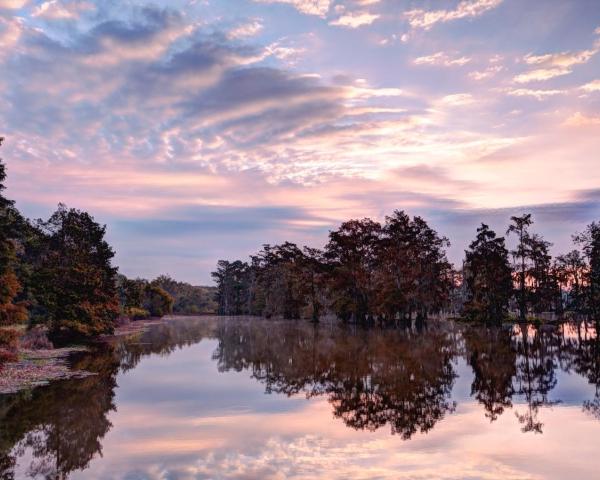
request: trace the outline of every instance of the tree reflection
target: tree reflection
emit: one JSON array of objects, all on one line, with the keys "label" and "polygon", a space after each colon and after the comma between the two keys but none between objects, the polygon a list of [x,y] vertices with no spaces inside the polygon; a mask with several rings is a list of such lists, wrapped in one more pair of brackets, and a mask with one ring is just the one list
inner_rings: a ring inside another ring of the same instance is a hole
[{"label": "tree reflection", "polygon": [[83,379],[58,381],[42,388],[35,388],[31,394],[22,394],[0,398],[2,414],[0,421],[0,463],[3,467],[2,478],[14,478],[15,459],[28,452],[32,459],[27,469],[27,476],[51,479],[67,478],[69,473],[86,468],[93,457],[102,452],[101,441],[111,426],[106,414],[115,409],[114,400],[115,377],[118,367],[111,353],[106,351],[91,355],[86,355],[75,362],[74,368],[88,370],[96,374]]},{"label": "tree reflection", "polygon": [[494,421],[504,412],[505,408],[512,407],[512,398],[515,392],[513,380],[516,375],[516,352],[513,345],[511,331],[507,329],[476,327],[468,329],[465,333],[465,343],[467,362],[473,368],[474,378],[471,388],[471,393],[484,407],[486,417]]},{"label": "tree reflection", "polygon": [[438,328],[419,334],[415,329],[393,330],[368,330],[331,327],[327,328],[301,323],[264,324],[253,322],[230,322],[217,329],[219,344],[214,356],[221,370],[251,370],[253,377],[265,384],[266,391],[290,394],[304,393],[308,397],[326,395],[333,408],[334,415],[342,419],[347,426],[357,429],[375,430],[389,423],[393,432],[408,440],[416,431],[427,432],[447,413],[454,410],[455,404],[450,399],[451,390],[456,376],[452,363],[455,353],[450,333]]},{"label": "tree reflection", "polygon": [[583,405],[583,410],[596,418],[600,420],[600,339],[597,334],[600,328],[600,322],[596,321],[592,323],[584,322],[578,322],[571,330],[572,334],[565,338],[563,342],[568,360],[568,366],[587,380],[590,384],[595,386],[595,392],[593,400],[586,400]]},{"label": "tree reflection", "polygon": [[536,328],[530,325],[490,328],[459,325],[448,322],[404,324],[402,328],[386,329],[314,324],[298,321],[262,321],[255,318],[199,318],[156,325],[144,332],[126,338],[118,339],[90,354],[82,354],[74,360],[74,368],[96,373],[84,379],[59,381],[26,393],[0,397],[0,479],[13,479],[18,463],[19,474],[48,479],[67,478],[71,472],[87,468],[92,459],[102,454],[102,441],[111,427],[109,415],[116,408],[114,399],[117,374],[135,368],[143,357],[152,354],[164,356],[206,338],[217,339],[217,347],[213,354],[219,370],[250,371],[252,377],[264,385],[266,392],[327,398],[334,416],[353,429],[373,431],[386,427],[403,438],[410,439],[418,432],[428,432],[457,406],[451,396],[456,377],[456,360],[463,356],[473,373],[470,393],[482,406],[486,417],[494,421],[515,403],[525,404],[517,408],[517,417],[524,432],[542,433],[543,424],[539,417],[540,408],[556,403],[549,396],[557,384],[557,370],[580,375],[593,385],[595,394],[582,405],[586,412],[600,420],[600,340],[597,335],[598,324],[586,322]]},{"label": "tree reflection", "polygon": [[24,473],[31,478],[59,479],[67,478],[71,472],[86,469],[93,458],[102,454],[102,440],[112,426],[107,415],[115,409],[114,396],[117,372],[133,369],[143,357],[152,354],[169,355],[174,349],[195,343],[206,337],[214,326],[208,321],[189,321],[159,325],[133,337],[116,339],[111,344],[99,346],[91,353],[80,354],[72,360],[74,369],[94,373],[86,378],[56,381],[46,386],[36,388],[32,391],[0,397],[0,479],[15,479],[15,467],[18,459],[32,458]]}]

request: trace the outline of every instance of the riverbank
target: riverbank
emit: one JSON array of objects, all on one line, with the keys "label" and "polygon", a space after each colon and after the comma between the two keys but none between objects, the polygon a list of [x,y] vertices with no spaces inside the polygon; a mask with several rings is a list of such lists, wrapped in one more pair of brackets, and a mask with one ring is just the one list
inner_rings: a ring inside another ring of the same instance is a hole
[{"label": "riverbank", "polygon": [[[89,347],[82,345],[75,345],[64,348],[20,348],[17,361],[5,363],[0,370],[0,395],[14,393],[47,384],[51,381],[74,378],[84,378],[94,374],[90,372],[79,370],[74,370],[70,367],[69,358],[73,353],[88,351]],[[142,333],[151,326],[174,319],[170,317],[133,321],[123,324],[116,328],[113,334],[101,336],[97,341],[110,343],[118,338]]]}]

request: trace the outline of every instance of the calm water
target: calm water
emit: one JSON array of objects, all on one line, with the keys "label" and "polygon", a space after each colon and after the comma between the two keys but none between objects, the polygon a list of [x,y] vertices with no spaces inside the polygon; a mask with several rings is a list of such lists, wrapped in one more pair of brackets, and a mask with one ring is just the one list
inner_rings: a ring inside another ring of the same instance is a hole
[{"label": "calm water", "polygon": [[461,327],[447,322],[398,330],[364,330],[325,325],[315,328],[308,323],[241,319],[189,318],[158,325],[134,339],[119,341],[95,355],[84,355],[74,360],[75,367],[97,372],[94,377],[58,382],[26,394],[0,397],[0,478],[187,479],[388,478],[443,479],[581,479],[600,478],[600,345],[592,326],[570,325],[540,330],[516,327],[493,330]]}]

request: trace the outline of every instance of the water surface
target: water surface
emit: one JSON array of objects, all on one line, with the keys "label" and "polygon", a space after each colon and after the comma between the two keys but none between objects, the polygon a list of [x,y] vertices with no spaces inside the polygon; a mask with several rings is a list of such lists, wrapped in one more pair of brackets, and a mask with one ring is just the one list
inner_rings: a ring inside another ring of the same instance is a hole
[{"label": "water surface", "polygon": [[592,325],[578,324],[541,328],[512,326],[500,329],[470,328],[447,322],[390,330],[353,328],[327,324],[316,327],[306,322],[206,317],[172,320],[131,339],[121,339],[101,351],[74,358],[74,367],[96,372],[92,377],[57,382],[25,393],[0,397],[0,478],[147,479],[281,479],[293,478],[528,479],[597,478],[600,470],[600,343]]}]

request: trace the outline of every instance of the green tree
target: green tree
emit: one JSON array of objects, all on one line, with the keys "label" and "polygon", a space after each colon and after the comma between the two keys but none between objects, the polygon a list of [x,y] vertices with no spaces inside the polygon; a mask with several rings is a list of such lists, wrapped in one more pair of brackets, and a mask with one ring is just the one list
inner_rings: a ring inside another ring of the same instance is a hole
[{"label": "green tree", "polygon": [[144,308],[149,312],[152,317],[162,317],[172,313],[173,303],[173,297],[158,285],[154,283],[149,283],[145,289],[145,295]]},{"label": "green tree", "polygon": [[464,306],[464,313],[468,317],[489,322],[499,322],[506,314],[512,291],[512,285],[511,270],[504,238],[497,236],[486,224],[482,224],[477,230],[477,237],[470,245],[466,253],[464,268],[464,279],[466,286],[467,300]]},{"label": "green tree", "polygon": [[216,291],[215,287],[200,286],[196,286],[183,282],[177,281],[167,275],[161,275],[152,282],[159,286],[173,297],[174,301],[173,308],[173,313],[178,314],[193,314],[214,313],[218,310],[214,299]]},{"label": "green tree", "polygon": [[[17,335],[13,330],[2,328],[3,327],[26,321],[28,316],[26,307],[23,302],[17,302],[16,299],[22,288],[15,272],[16,258],[14,220],[17,213],[13,201],[7,199],[1,194],[5,188],[4,183],[6,176],[5,166],[0,158],[0,364],[6,360],[13,359],[16,353],[16,346]],[[4,138],[0,137],[0,146]]]},{"label": "green tree", "polygon": [[74,209],[69,209],[60,204],[58,210],[45,222],[39,221],[39,225],[45,236],[45,243],[39,259],[39,267],[36,277],[37,293],[44,308],[44,316],[52,337],[61,340],[73,338],[92,337],[100,334],[112,332],[119,313],[119,305],[116,284],[117,269],[111,263],[115,253],[104,238],[106,227],[100,225],[87,213]]}]

